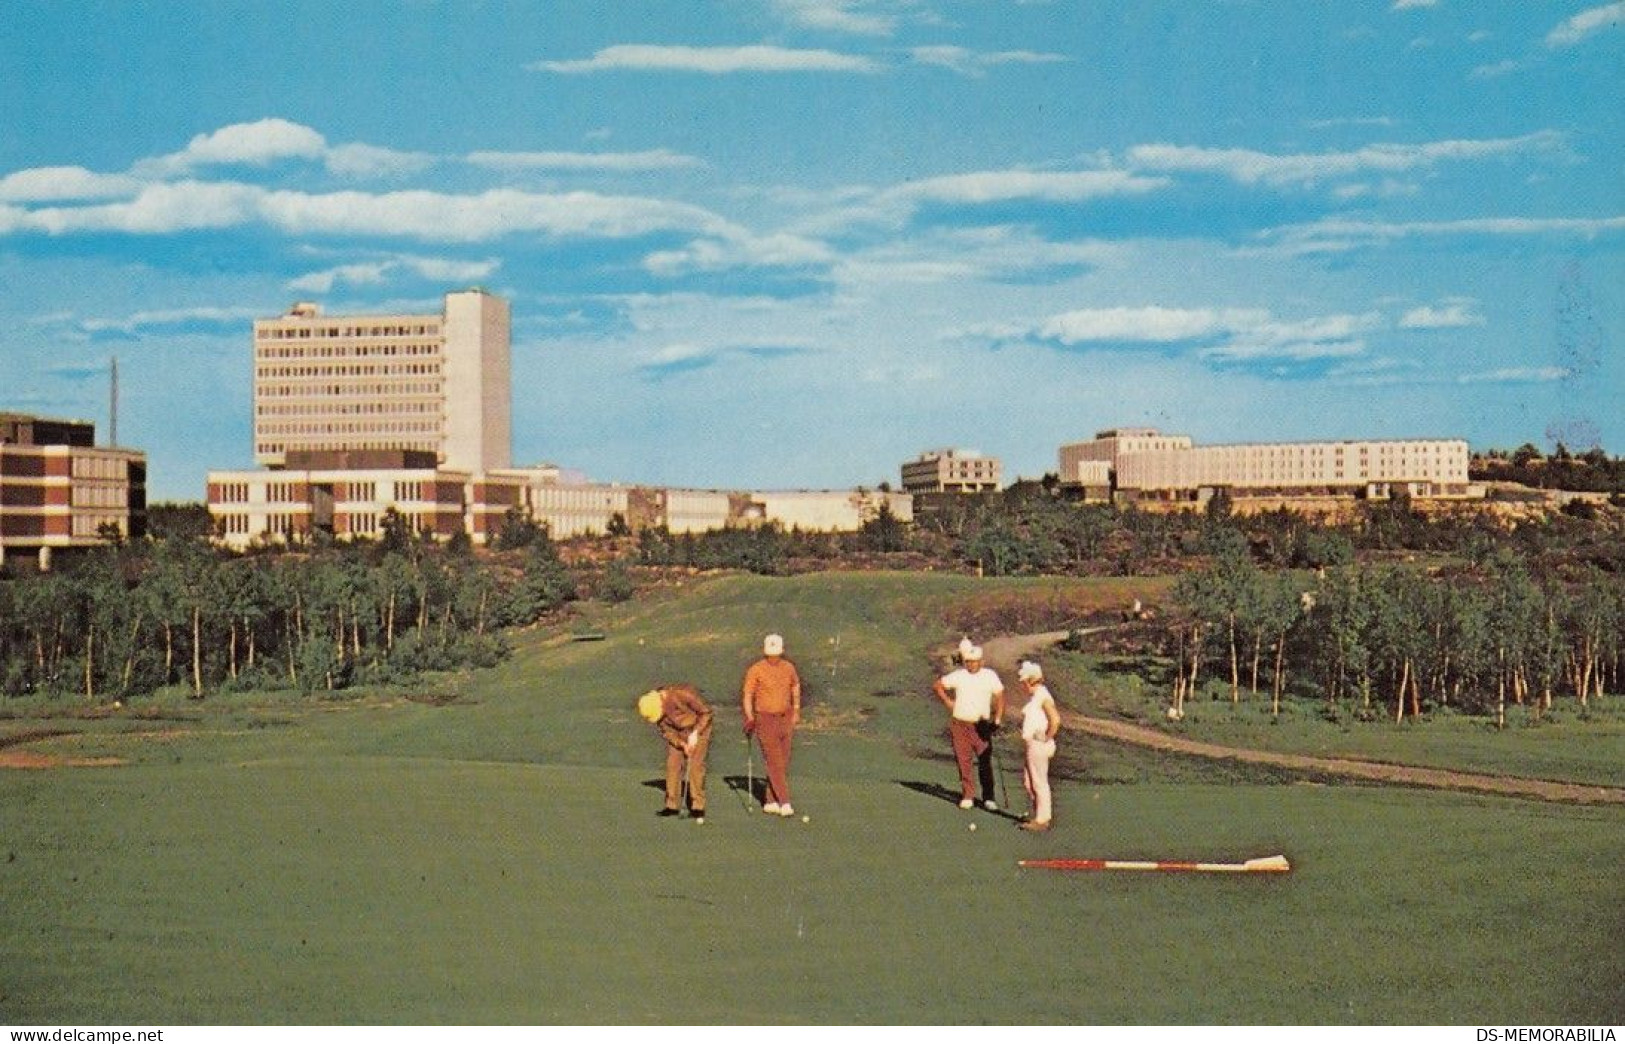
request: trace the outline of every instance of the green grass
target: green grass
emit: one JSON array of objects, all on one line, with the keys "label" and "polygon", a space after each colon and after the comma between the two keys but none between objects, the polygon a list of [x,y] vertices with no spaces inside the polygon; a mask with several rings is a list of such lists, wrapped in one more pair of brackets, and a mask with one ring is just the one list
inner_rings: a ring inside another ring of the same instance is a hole
[{"label": "green grass", "polygon": [[[165,705],[187,721],[58,720],[92,732],[31,747],[75,756],[122,755],[125,767],[0,774],[0,1023],[1619,1023],[1621,1016],[1622,812],[1443,793],[1309,785],[1071,739],[1052,834],[1028,836],[1000,816],[962,812],[925,790],[954,784],[939,707],[928,697],[935,618],[964,595],[1018,588],[958,577],[837,576],[701,580],[659,600],[591,611],[605,642],[568,642],[583,621],[518,637],[515,659],[488,673],[427,681],[415,695],[456,698],[439,706],[379,693],[342,701],[233,697]],[[783,630],[812,690],[793,768],[804,824],[750,813],[724,780],[745,770],[733,687],[766,630]],[[666,678],[698,682],[720,707],[707,825],[657,819],[660,743],[631,709],[636,693]],[[1280,852],[1294,860],[1292,875],[1259,879],[1021,871],[1016,859],[1044,855],[1236,858]],[[41,727],[37,720],[12,719],[5,732]]]}]

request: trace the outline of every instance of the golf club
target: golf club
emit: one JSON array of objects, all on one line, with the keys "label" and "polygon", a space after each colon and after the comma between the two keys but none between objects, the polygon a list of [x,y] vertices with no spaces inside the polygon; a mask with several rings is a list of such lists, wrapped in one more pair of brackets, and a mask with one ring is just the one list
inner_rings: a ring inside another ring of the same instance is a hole
[{"label": "golf club", "polygon": [[998,754],[996,741],[997,733],[996,729],[988,736],[988,743],[995,775],[999,786],[1001,805],[1007,812],[1010,808],[1007,785],[1002,767],[1002,763]]},{"label": "golf club", "polygon": [[746,734],[744,738],[747,754],[747,783],[741,799],[744,807],[747,812],[753,811],[754,794],[753,777],[753,754],[750,734]]}]

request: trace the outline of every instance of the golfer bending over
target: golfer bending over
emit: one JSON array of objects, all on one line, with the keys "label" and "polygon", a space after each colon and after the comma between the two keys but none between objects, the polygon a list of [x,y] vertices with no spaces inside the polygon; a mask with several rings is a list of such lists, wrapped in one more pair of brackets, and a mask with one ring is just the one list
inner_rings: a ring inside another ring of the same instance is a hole
[{"label": "golfer bending over", "polygon": [[965,665],[936,680],[932,685],[936,695],[950,711],[950,735],[960,777],[962,798],[959,804],[963,810],[974,806],[975,785],[972,776],[973,762],[979,777],[984,809],[996,812],[995,790],[991,740],[1004,714],[1004,687],[996,673],[982,665],[983,651],[978,645],[962,645],[961,654]]},{"label": "golfer bending over", "polygon": [[1018,678],[1030,697],[1021,712],[1021,734],[1026,744],[1024,783],[1030,805],[1028,820],[1021,824],[1021,829],[1036,832],[1048,831],[1051,827],[1052,813],[1052,797],[1048,777],[1049,764],[1056,751],[1055,737],[1060,727],[1060,720],[1054,699],[1044,683],[1041,666],[1025,660],[1018,667]]},{"label": "golfer bending over", "polygon": [[705,790],[706,758],[712,729],[713,711],[694,686],[686,684],[672,684],[646,692],[638,700],[638,712],[646,721],[657,726],[667,745],[664,806],[657,814],[661,816],[674,816],[679,814],[685,780],[685,767],[690,816],[698,823],[703,823],[706,804]]},{"label": "golfer bending over", "polygon": [[762,749],[768,780],[763,812],[788,817],[794,815],[788,779],[793,730],[800,723],[801,683],[795,665],[783,657],[784,641],[780,635],[770,634],[763,641],[763,657],[748,668],[742,684],[742,709],[746,736],[755,735]]}]

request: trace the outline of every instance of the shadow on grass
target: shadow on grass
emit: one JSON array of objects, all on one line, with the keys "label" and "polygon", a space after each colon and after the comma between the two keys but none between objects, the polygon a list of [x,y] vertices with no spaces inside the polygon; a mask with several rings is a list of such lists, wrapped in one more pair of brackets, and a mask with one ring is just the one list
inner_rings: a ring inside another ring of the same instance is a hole
[{"label": "shadow on grass", "polygon": [[766,802],[767,781],[764,776],[728,775],[723,777],[726,786],[737,794],[748,803],[753,801],[758,807]]},{"label": "shadow on grass", "polygon": [[[897,784],[905,788],[930,797],[945,801],[957,807],[961,799],[959,791],[934,783],[921,781],[895,780]],[[1019,823],[1024,818],[1005,808],[989,814]]]}]

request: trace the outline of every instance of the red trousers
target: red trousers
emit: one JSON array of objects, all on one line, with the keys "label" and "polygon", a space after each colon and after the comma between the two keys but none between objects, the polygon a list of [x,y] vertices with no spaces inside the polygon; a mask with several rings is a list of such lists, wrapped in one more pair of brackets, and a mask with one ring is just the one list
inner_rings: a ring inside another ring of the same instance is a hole
[{"label": "red trousers", "polygon": [[757,739],[763,753],[768,783],[765,803],[790,804],[791,797],[788,779],[793,731],[792,716],[788,714],[758,713],[755,717]]},{"label": "red trousers", "polygon": [[950,735],[960,778],[962,798],[975,800],[974,786],[979,781],[983,799],[990,801],[995,800],[995,788],[991,742],[984,734],[985,724],[978,722],[968,722],[950,718]]}]

